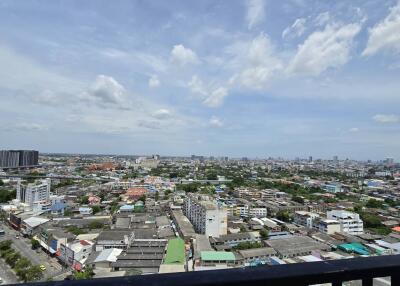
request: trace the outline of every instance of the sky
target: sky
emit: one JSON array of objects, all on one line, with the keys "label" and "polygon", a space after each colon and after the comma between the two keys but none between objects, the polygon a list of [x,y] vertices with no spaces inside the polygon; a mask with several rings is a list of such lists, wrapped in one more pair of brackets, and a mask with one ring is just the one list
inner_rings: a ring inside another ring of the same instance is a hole
[{"label": "sky", "polygon": [[287,0],[283,1],[255,0],[165,1],[161,0],[67,1],[0,0],[0,149],[35,149],[44,152],[119,154],[204,155],[258,158],[280,156],[285,158],[304,157],[324,158],[381,159],[392,157],[400,161],[400,2],[396,0],[336,0]]}]

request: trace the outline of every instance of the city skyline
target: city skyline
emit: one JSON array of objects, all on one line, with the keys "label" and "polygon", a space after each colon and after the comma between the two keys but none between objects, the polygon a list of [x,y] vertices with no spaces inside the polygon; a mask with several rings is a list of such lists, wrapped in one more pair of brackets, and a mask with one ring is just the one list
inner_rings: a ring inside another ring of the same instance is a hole
[{"label": "city skyline", "polygon": [[360,160],[381,160],[390,156],[399,161],[400,124],[399,97],[400,37],[397,32],[400,28],[400,1],[394,1],[336,1],[332,3],[296,0],[284,2],[254,1],[206,1],[198,2],[168,1],[120,1],[116,3],[93,1],[82,2],[78,1],[1,1],[0,6],[0,123],[0,149],[34,149],[42,152],[185,155],[196,154],[208,156],[306,158],[310,157],[330,159],[334,156]]}]

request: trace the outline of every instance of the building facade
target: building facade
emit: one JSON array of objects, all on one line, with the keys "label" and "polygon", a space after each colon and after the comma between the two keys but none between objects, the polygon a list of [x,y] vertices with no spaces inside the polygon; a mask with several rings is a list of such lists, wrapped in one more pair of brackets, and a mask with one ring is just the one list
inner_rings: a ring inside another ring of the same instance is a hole
[{"label": "building facade", "polygon": [[1,150],[0,153],[0,168],[13,168],[24,167],[37,166],[38,164],[39,151],[30,150]]},{"label": "building facade", "polygon": [[197,233],[204,234],[208,236],[216,237],[227,234],[227,212],[226,207],[219,204],[217,202],[199,198],[196,196],[189,196],[185,198],[183,208],[183,212],[191,222],[194,228]]},{"label": "building facade", "polygon": [[362,234],[363,232],[363,222],[360,218],[359,214],[346,211],[338,210],[327,211],[327,219],[331,220],[335,220],[339,222],[340,224],[340,228],[341,232],[343,232],[348,233],[353,235]]},{"label": "building facade", "polygon": [[50,195],[51,181],[49,178],[44,180],[39,180],[34,183],[30,183],[27,185],[23,185],[20,180],[17,185],[16,199],[33,207],[35,203],[36,204],[42,202],[48,202]]}]

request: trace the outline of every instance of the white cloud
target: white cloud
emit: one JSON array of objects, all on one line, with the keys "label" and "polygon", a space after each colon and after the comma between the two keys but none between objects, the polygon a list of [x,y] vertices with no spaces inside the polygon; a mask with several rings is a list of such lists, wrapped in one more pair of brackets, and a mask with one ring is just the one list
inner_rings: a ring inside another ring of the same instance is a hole
[{"label": "white cloud", "polygon": [[217,117],[216,116],[212,116],[209,121],[210,126],[215,127],[222,127],[224,125],[222,121]]},{"label": "white cloud", "polygon": [[242,44],[235,48],[237,56],[234,65],[236,70],[241,70],[233,76],[230,81],[231,84],[238,83],[243,86],[253,89],[260,89],[266,87],[272,79],[283,67],[280,59],[275,56],[274,48],[268,36],[262,33],[260,35],[253,39],[250,43]]},{"label": "white cloud", "polygon": [[220,86],[215,88],[206,86],[196,75],[193,75],[191,81],[187,84],[190,89],[192,93],[199,95],[200,99],[202,99],[202,104],[208,107],[212,107],[212,108],[221,106],[223,104],[224,100],[228,95],[228,90],[224,87]]},{"label": "white cloud", "polygon": [[158,87],[160,85],[160,81],[157,75],[153,75],[149,78],[148,85],[151,89],[152,88]]},{"label": "white cloud", "polygon": [[94,100],[101,105],[110,105],[108,104],[118,105],[122,103],[125,98],[126,92],[125,88],[112,77],[104,75],[97,75],[96,79],[90,88],[89,91],[84,93],[83,96]]},{"label": "white cloud", "polygon": [[221,106],[223,104],[225,97],[229,96],[228,95],[228,91],[227,89],[223,87],[220,87],[211,92],[211,93],[203,102],[204,105],[212,108]]},{"label": "white cloud", "polygon": [[358,34],[361,28],[361,24],[356,23],[346,25],[328,24],[323,31],[317,31],[313,33],[307,38],[303,44],[299,45],[297,52],[287,68],[288,73],[295,74],[316,76],[330,68],[337,68],[347,63],[350,58],[350,53],[352,46],[354,37]]},{"label": "white cloud", "polygon": [[306,28],[305,23],[306,25],[306,18],[299,18],[295,20],[295,21],[292,25],[286,28],[282,33],[282,38],[295,37],[300,37],[305,32]]},{"label": "white cloud", "polygon": [[355,127],[351,128],[350,127],[349,132],[355,133],[359,131],[359,128]]},{"label": "white cloud", "polygon": [[251,29],[257,25],[264,21],[265,15],[265,1],[263,0],[248,0],[247,3],[247,12],[246,19],[248,24],[248,28]]},{"label": "white cloud", "polygon": [[183,66],[189,64],[194,64],[199,63],[199,60],[195,52],[189,48],[185,48],[183,45],[179,44],[174,46],[171,52],[171,61],[181,66]]},{"label": "white cloud", "polygon": [[152,114],[154,118],[161,119],[165,119],[171,117],[171,112],[169,110],[165,109],[160,109],[156,111]]},{"label": "white cloud", "polygon": [[400,122],[400,116],[399,116],[392,114],[378,114],[374,116],[373,115],[373,120],[379,123],[395,123]]},{"label": "white cloud", "polygon": [[330,14],[328,11],[326,12],[321,13],[315,18],[314,23],[317,27],[318,26],[322,27],[326,25],[330,20]]},{"label": "white cloud", "polygon": [[201,80],[201,79],[197,78],[199,77],[195,75],[193,76],[192,76],[191,80],[188,84],[188,86],[190,89],[192,93],[194,93],[202,95],[207,95],[208,92],[207,91],[205,86]]},{"label": "white cloud", "polygon": [[49,129],[45,126],[40,124],[34,123],[22,122],[24,123],[18,123],[15,125],[15,129],[17,130],[24,131],[45,131]]},{"label": "white cloud", "polygon": [[362,55],[367,56],[372,55],[380,51],[390,51],[396,53],[400,53],[400,0],[398,4],[390,9],[390,12],[386,18],[380,22],[376,24],[373,28],[369,29],[369,37],[367,45]]}]

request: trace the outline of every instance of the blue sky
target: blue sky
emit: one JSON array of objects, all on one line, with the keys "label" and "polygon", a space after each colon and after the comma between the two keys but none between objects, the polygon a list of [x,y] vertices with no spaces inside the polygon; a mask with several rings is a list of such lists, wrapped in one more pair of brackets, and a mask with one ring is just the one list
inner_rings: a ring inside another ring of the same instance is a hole
[{"label": "blue sky", "polygon": [[367,159],[400,158],[400,1],[327,1],[297,0],[277,1],[243,0],[221,1],[32,1],[0,0],[0,148],[25,148],[48,152],[181,155],[193,154],[259,157],[280,156],[288,158],[310,156],[328,158],[337,155],[342,158]]}]

